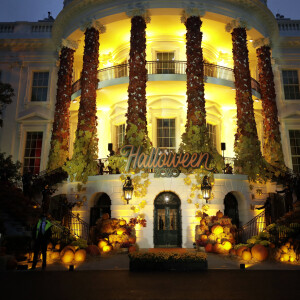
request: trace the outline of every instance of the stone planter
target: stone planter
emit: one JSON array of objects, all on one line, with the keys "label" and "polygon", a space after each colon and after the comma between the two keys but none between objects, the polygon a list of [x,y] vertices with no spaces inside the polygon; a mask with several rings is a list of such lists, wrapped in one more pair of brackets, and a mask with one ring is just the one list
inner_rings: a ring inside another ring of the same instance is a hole
[{"label": "stone planter", "polygon": [[179,271],[200,271],[207,270],[208,266],[206,261],[192,262],[160,262],[154,262],[146,261],[144,262],[140,261],[136,261],[130,260],[130,271],[168,271],[172,270]]}]

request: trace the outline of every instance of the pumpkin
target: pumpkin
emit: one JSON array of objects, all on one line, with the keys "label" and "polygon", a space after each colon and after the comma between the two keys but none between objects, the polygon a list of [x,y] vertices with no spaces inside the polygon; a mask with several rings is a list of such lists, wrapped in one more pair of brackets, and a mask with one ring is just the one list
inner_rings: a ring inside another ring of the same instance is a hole
[{"label": "pumpkin", "polygon": [[122,219],[121,219],[119,223],[120,226],[125,226],[126,224],[126,220]]},{"label": "pumpkin", "polygon": [[205,242],[206,240],[207,242],[208,236],[204,234],[200,236],[202,237],[201,238],[200,237],[201,241]]},{"label": "pumpkin", "polygon": [[117,230],[117,235],[127,234],[125,233],[127,232],[126,228],[122,227]]},{"label": "pumpkin", "polygon": [[222,218],[224,216],[222,212],[219,210],[216,214],[217,219],[218,218]]},{"label": "pumpkin", "polygon": [[206,230],[205,233],[205,235],[209,236],[210,235],[210,231],[208,230]]},{"label": "pumpkin", "polygon": [[280,260],[284,262],[288,262],[290,258],[288,254],[285,253],[281,255]]},{"label": "pumpkin", "polygon": [[246,250],[244,250],[242,254],[242,259],[246,261],[247,261],[251,260],[252,256],[250,251]]},{"label": "pumpkin", "polygon": [[98,243],[98,246],[101,250],[104,246],[108,245],[108,242],[107,241],[102,239],[102,241],[101,239]]},{"label": "pumpkin", "polygon": [[221,244],[219,243],[217,243],[213,245],[212,251],[216,253],[223,253],[223,248]]},{"label": "pumpkin", "polygon": [[102,250],[104,250],[102,251],[106,253],[111,251],[112,250],[112,246],[111,245],[107,245],[105,246],[104,246]]},{"label": "pumpkin", "polygon": [[200,225],[205,226],[206,224],[206,223],[205,219],[201,219],[200,224]]},{"label": "pumpkin", "polygon": [[223,233],[223,227],[220,225],[215,225],[211,228],[211,232],[217,235]]},{"label": "pumpkin", "polygon": [[53,245],[50,241],[50,243],[48,243],[47,248],[47,250],[52,250],[53,249]]},{"label": "pumpkin", "polygon": [[73,251],[68,249],[69,250],[66,250],[61,258],[62,262],[66,264],[71,263],[73,261],[74,257],[74,253]]},{"label": "pumpkin", "polygon": [[134,246],[130,246],[128,249],[129,253],[136,252],[137,250],[136,246],[132,245]]},{"label": "pumpkin", "polygon": [[247,250],[249,248],[246,246],[241,246],[241,247],[237,249],[237,255],[241,257],[244,250]]},{"label": "pumpkin", "polygon": [[55,246],[55,250],[60,250],[61,249],[61,245],[60,244],[56,244]]},{"label": "pumpkin", "polygon": [[294,257],[290,257],[289,261],[290,259],[290,262],[294,262],[295,260],[295,258]]},{"label": "pumpkin", "polygon": [[212,252],[213,246],[211,243],[207,243],[209,244],[206,244],[205,249],[206,252]]},{"label": "pumpkin", "polygon": [[95,245],[90,245],[85,249],[86,251],[86,252],[92,256],[95,256],[100,255],[100,251],[98,247]]},{"label": "pumpkin", "polygon": [[232,244],[228,241],[224,241],[222,244],[223,248],[225,251],[229,251],[232,247]]},{"label": "pumpkin", "polygon": [[129,236],[128,241],[130,244],[135,244],[136,242],[136,237],[134,236]]},{"label": "pumpkin", "polygon": [[51,258],[52,260],[56,260],[60,258],[60,253],[57,251],[55,251],[51,253]]},{"label": "pumpkin", "polygon": [[66,245],[60,253],[60,257],[62,258],[64,256],[65,252],[69,250],[73,252],[74,254],[75,252],[76,251],[74,246],[68,245],[67,247]]},{"label": "pumpkin", "polygon": [[85,261],[86,257],[86,251],[84,249],[80,249],[76,251],[75,254],[74,258],[76,262],[81,262]]},{"label": "pumpkin", "polygon": [[255,244],[251,249],[251,251],[253,258],[259,261],[261,261],[265,260],[268,256],[268,249],[262,245],[260,244]]},{"label": "pumpkin", "polygon": [[291,245],[290,242],[288,242],[284,245],[288,248],[290,248]]},{"label": "pumpkin", "polygon": [[283,253],[287,253],[288,251],[288,249],[285,245],[280,248]]}]

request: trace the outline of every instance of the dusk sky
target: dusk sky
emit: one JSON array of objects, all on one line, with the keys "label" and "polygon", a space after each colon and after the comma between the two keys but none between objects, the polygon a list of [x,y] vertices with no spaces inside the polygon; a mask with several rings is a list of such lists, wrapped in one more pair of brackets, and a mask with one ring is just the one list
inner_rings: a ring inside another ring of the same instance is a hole
[{"label": "dusk sky", "polygon": [[[35,21],[46,18],[49,10],[54,18],[58,15],[63,6],[63,0],[1,0],[0,13],[0,22],[23,21]],[[274,14],[279,13],[287,18],[296,19],[300,20],[300,0],[268,0],[268,6]]]}]

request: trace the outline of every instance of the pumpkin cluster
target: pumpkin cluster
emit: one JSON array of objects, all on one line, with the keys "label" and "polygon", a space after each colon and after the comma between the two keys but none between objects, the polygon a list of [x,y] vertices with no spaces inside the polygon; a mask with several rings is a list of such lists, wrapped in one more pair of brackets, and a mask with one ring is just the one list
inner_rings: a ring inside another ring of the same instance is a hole
[{"label": "pumpkin cluster", "polygon": [[267,259],[269,255],[269,253],[268,248],[260,244],[255,244],[253,247],[242,245],[236,249],[232,249],[230,252],[231,255],[236,255],[245,261],[249,261],[253,259],[253,260],[258,261],[263,261]]},{"label": "pumpkin cluster", "polygon": [[129,224],[123,219],[109,218],[109,214],[104,214],[101,218],[97,220],[96,225],[91,228],[90,233],[90,237],[93,243],[97,245],[101,252],[107,253],[113,250],[118,250],[121,248],[129,248],[136,243],[136,238],[134,226],[135,222],[130,222]]},{"label": "pumpkin cluster", "polygon": [[224,253],[228,253],[235,243],[234,234],[236,230],[236,226],[231,224],[231,219],[223,215],[222,211],[218,211],[215,216],[207,216],[200,221],[200,225],[196,225],[196,233],[195,235],[197,248],[201,247],[205,247],[205,252]]},{"label": "pumpkin cluster", "polygon": [[299,262],[300,258],[300,256],[296,251],[299,246],[299,243],[294,240],[293,238],[289,238],[287,242],[285,243],[280,247],[276,249],[276,251],[275,258],[280,261],[283,262],[293,262],[291,263]]}]

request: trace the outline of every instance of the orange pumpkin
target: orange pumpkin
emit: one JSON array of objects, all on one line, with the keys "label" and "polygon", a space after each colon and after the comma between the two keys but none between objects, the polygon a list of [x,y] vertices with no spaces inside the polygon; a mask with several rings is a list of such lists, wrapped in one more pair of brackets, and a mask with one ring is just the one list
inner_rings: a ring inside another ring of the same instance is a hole
[{"label": "orange pumpkin", "polygon": [[267,259],[268,255],[268,249],[262,245],[258,244],[256,244],[251,248],[251,252],[253,257],[254,258],[259,261],[263,261],[263,260]]},{"label": "orange pumpkin", "polygon": [[213,245],[212,251],[216,253],[223,253],[223,248],[221,244],[219,243],[217,243]]},{"label": "orange pumpkin", "polygon": [[206,252],[212,252],[213,246],[211,243],[207,243],[209,244],[206,244],[205,249]]},{"label": "orange pumpkin", "polygon": [[237,254],[235,249],[233,247],[231,250],[230,248],[229,254],[232,255],[236,255]]},{"label": "orange pumpkin", "polygon": [[111,251],[112,250],[112,246],[111,245],[107,245],[105,246],[104,246],[102,250],[104,250],[102,251],[106,253]]},{"label": "orange pumpkin", "polygon": [[200,225],[205,226],[206,224],[206,223],[205,219],[201,219],[200,224]]},{"label": "orange pumpkin", "polygon": [[74,246],[68,245],[67,247],[66,245],[60,253],[60,255],[61,259],[64,255],[67,250],[68,252],[68,250],[73,252],[74,255],[75,251],[76,251]]},{"label": "orange pumpkin", "polygon": [[252,256],[250,251],[246,250],[244,250],[242,254],[242,259],[246,261],[247,261],[251,260]]},{"label": "orange pumpkin", "polygon": [[220,225],[215,225],[211,228],[211,232],[217,235],[223,233],[223,227]]},{"label": "orange pumpkin", "polygon": [[243,252],[244,251],[248,249],[248,247],[247,246],[243,246],[237,249],[237,255],[241,257]]},{"label": "orange pumpkin", "polygon": [[127,232],[126,228],[122,227],[117,230],[117,235],[127,234],[125,233]]},{"label": "orange pumpkin", "polygon": [[106,220],[109,219],[109,215],[110,214],[106,213],[102,215],[102,220]]},{"label": "orange pumpkin", "polygon": [[68,249],[69,250],[66,250],[61,258],[62,262],[66,264],[71,263],[73,261],[74,257],[74,253],[73,251]]},{"label": "orange pumpkin", "polygon": [[228,241],[224,241],[222,244],[223,248],[225,251],[229,251],[232,247],[232,244]]},{"label": "orange pumpkin", "polygon": [[101,239],[98,243],[98,246],[101,250],[104,246],[108,245],[108,241],[102,239],[102,241]]},{"label": "orange pumpkin", "polygon": [[61,249],[61,245],[60,244],[56,244],[55,246],[55,250],[60,250]]},{"label": "orange pumpkin", "polygon": [[76,251],[75,254],[74,258],[76,262],[81,262],[85,261],[86,257],[86,251],[84,249],[80,249]]},{"label": "orange pumpkin", "polygon": [[126,224],[126,220],[122,219],[121,219],[119,223],[120,226],[125,226]]},{"label": "orange pumpkin", "polygon": [[134,236],[129,236],[128,241],[130,244],[135,244],[136,242],[136,237]]},{"label": "orange pumpkin", "polygon": [[50,243],[48,243],[47,248],[47,250],[52,250],[53,249],[53,245],[50,241]]},{"label": "orange pumpkin", "polygon": [[56,260],[60,258],[60,253],[57,251],[51,253],[51,258],[52,260]]},{"label": "orange pumpkin", "polygon": [[219,210],[216,214],[216,215],[217,218],[221,218],[225,215]]},{"label": "orange pumpkin", "polygon": [[208,236],[204,234],[200,236],[202,237],[201,238],[200,237],[201,241],[205,242],[206,240],[207,242]]}]

